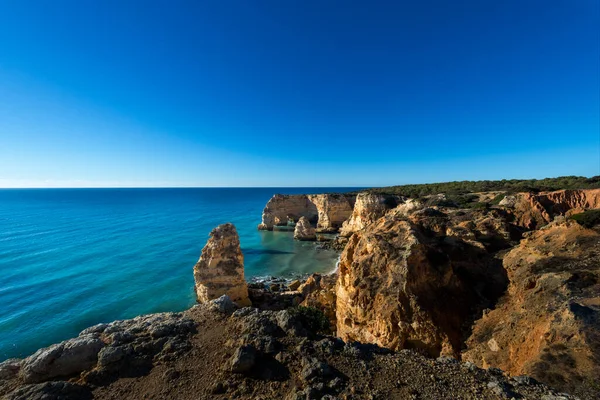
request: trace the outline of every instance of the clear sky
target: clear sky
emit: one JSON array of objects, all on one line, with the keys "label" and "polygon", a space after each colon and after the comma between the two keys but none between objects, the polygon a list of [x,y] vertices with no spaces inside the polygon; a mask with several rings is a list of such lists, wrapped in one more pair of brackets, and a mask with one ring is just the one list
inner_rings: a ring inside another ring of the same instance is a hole
[{"label": "clear sky", "polygon": [[0,0],[0,187],[139,186],[373,186],[468,179],[537,178],[564,175],[600,175],[600,2],[596,0],[461,0],[455,1],[203,0],[199,1],[67,0],[14,1]]}]

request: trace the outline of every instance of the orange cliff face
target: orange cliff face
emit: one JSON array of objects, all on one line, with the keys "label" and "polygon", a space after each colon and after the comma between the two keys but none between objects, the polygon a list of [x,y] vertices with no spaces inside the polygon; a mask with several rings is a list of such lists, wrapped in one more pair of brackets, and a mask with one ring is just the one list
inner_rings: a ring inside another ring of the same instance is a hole
[{"label": "orange cliff face", "polygon": [[[504,291],[507,281],[499,262],[488,255],[483,244],[477,241],[478,233],[475,226],[459,227],[465,221],[483,218],[483,212],[462,215],[430,209],[420,211],[422,219],[433,223],[426,226],[414,218],[406,218],[402,212],[391,212],[351,237],[341,257],[336,288],[336,301],[337,333],[343,340],[372,343],[392,349],[412,348],[421,350],[433,356],[448,355],[458,357],[463,341],[463,326],[472,322],[472,318],[482,306],[490,304]],[[456,234],[450,238],[444,234],[453,228]]]},{"label": "orange cliff face", "polygon": [[513,375],[527,374],[549,384],[572,390],[590,383],[600,375],[600,256],[600,235],[594,230],[585,229],[573,221],[552,223],[531,234],[502,259],[510,281],[507,292],[496,308],[487,313],[474,324],[473,332],[467,343],[467,349],[463,354],[463,360],[471,361],[482,367],[494,366],[502,369]]},{"label": "orange cliff face", "polygon": [[564,215],[569,215],[583,211],[587,209],[593,209],[600,208],[600,189],[587,189],[583,190],[562,190],[551,192],[545,192],[537,194],[529,193],[520,193],[508,196],[501,203],[514,217],[516,224],[527,229],[536,229],[552,221],[555,216]]}]

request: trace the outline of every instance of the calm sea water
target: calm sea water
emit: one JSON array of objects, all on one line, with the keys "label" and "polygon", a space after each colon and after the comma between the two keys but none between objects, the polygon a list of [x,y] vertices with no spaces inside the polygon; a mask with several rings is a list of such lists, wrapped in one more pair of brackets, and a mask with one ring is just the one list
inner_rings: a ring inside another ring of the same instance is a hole
[{"label": "calm sea water", "polygon": [[334,252],[316,249],[314,243],[294,241],[290,232],[259,232],[256,228],[265,204],[274,193],[317,193],[354,190],[351,188],[235,188],[227,189],[62,189],[0,190],[0,362],[6,358],[27,356],[39,348],[75,336],[84,328],[97,323],[133,317],[145,313],[183,310],[195,303],[192,270],[212,228],[222,223],[231,222],[236,225],[245,257],[246,278],[269,275],[286,276],[316,272],[328,272],[335,268],[337,256]]}]

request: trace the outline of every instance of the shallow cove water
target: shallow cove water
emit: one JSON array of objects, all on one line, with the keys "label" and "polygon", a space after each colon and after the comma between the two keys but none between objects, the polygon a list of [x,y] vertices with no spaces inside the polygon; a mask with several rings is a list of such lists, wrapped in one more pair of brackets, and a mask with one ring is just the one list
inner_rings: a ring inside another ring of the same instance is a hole
[{"label": "shallow cove water", "polygon": [[212,229],[219,224],[229,222],[236,224],[245,258],[246,279],[264,276],[290,276],[317,272],[331,272],[335,267],[338,255],[332,251],[316,249],[314,243],[293,241],[293,232],[259,232],[256,228],[265,204],[273,194],[345,192],[356,188],[183,188],[169,189],[0,189],[0,361],[12,357],[27,356],[39,348],[75,336],[84,328],[97,323],[129,318],[146,313],[183,310],[194,304],[192,269]]}]

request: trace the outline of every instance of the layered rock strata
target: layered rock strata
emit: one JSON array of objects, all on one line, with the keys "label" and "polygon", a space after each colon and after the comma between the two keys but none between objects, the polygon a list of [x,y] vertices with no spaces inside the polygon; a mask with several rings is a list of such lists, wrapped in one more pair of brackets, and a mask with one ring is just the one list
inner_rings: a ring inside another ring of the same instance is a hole
[{"label": "layered rock strata", "polygon": [[200,258],[194,267],[195,290],[198,302],[203,303],[218,298],[223,295],[227,295],[231,300],[239,306],[247,306],[251,304],[248,295],[247,283],[244,278],[244,258],[240,246],[239,236],[233,224],[227,223],[214,228],[210,234],[210,237],[202,251]]},{"label": "layered rock strata", "polygon": [[600,189],[585,189],[583,190],[562,190],[535,194],[533,193],[520,193],[506,196],[499,204],[507,209],[514,217],[514,223],[527,229],[535,229],[551,222],[556,216],[569,215],[589,209],[600,208]]}]

